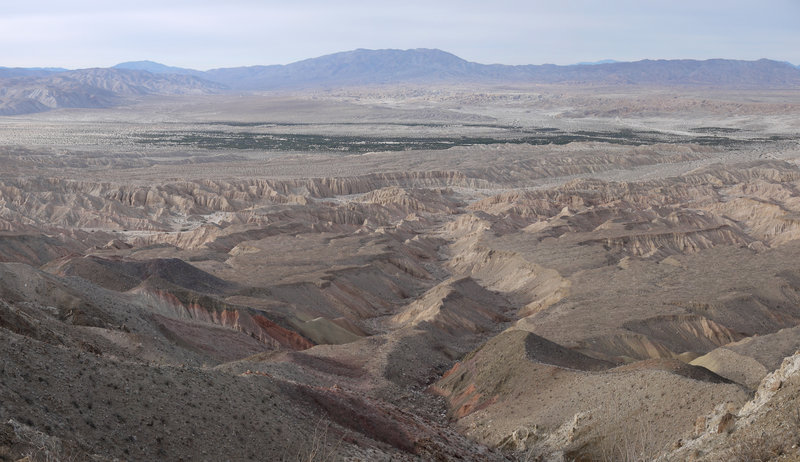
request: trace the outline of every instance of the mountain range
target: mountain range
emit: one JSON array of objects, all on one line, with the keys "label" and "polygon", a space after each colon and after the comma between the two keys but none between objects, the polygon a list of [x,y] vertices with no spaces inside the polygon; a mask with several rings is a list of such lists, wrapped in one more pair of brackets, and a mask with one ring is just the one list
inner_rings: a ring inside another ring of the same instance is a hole
[{"label": "mountain range", "polygon": [[600,85],[633,85],[791,88],[800,87],[800,69],[788,63],[769,60],[747,61],[718,59],[706,60],[645,60],[633,62],[605,61],[572,65],[521,65],[481,64],[467,61],[452,54],[437,49],[383,50],[358,49],[300,61],[285,65],[252,66],[214,69],[203,71],[174,67],[150,61],[125,62],[110,68],[71,70],[52,68],[0,68],[0,116],[44,111],[62,107],[89,108],[114,106],[127,98],[151,94],[211,94],[229,91],[264,91],[336,88],[351,86],[398,84],[521,83]]}]

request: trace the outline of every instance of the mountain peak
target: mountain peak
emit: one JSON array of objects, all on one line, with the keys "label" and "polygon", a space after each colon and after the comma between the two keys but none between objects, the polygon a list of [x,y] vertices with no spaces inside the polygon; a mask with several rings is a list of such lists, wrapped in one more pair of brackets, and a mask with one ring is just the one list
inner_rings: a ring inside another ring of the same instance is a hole
[{"label": "mountain peak", "polygon": [[607,64],[612,64],[621,62],[613,59],[604,59],[602,60],[587,62],[579,62],[575,64],[578,65],[592,65]]},{"label": "mountain peak", "polygon": [[170,74],[193,75],[202,75],[202,72],[196,70],[177,67],[169,66],[156,62],[148,60],[143,60],[141,61],[131,61],[120,63],[112,67],[113,69],[134,70],[145,71],[154,74]]}]

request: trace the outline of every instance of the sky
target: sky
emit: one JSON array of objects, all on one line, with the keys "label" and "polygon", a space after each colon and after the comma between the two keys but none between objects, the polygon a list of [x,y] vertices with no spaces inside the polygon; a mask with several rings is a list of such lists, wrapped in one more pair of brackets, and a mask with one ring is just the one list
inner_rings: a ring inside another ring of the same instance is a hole
[{"label": "sky", "polygon": [[772,59],[800,64],[800,0],[620,0],[555,0],[551,1],[481,0],[330,1],[312,0],[279,1],[265,0],[143,0],[116,2],[105,0],[0,0],[0,67],[108,67],[124,61],[150,60],[169,65],[202,70],[249,65],[283,64],[356,48],[381,49],[439,48],[480,64],[569,64],[610,59],[626,61],[645,59]]}]

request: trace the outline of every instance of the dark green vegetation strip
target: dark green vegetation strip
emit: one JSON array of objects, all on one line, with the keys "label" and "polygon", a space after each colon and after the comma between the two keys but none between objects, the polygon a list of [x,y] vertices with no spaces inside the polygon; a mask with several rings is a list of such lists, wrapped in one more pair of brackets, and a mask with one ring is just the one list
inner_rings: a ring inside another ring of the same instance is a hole
[{"label": "dark green vegetation strip", "polygon": [[713,127],[699,127],[690,129],[691,132],[700,133],[716,133],[720,134],[724,133],[729,134],[736,133],[741,131],[741,129],[735,128]]},{"label": "dark green vegetation strip", "polygon": [[[644,145],[658,143],[690,143],[714,146],[733,146],[760,140],[740,140],[701,131],[697,136],[675,136],[652,131],[642,131],[624,130],[605,132],[584,131],[566,132],[556,129],[543,128],[539,129],[517,129],[507,135],[496,137],[389,137],[301,134],[269,134],[249,132],[231,132],[220,130],[151,132],[134,135],[133,140],[143,145],[180,146],[208,149],[228,149],[305,152],[328,152],[359,153],[379,151],[438,150],[458,146],[485,145],[506,143],[517,144],[545,145],[550,144],[561,145],[573,142],[601,142],[626,145]],[[776,141],[773,136],[769,141]]]}]

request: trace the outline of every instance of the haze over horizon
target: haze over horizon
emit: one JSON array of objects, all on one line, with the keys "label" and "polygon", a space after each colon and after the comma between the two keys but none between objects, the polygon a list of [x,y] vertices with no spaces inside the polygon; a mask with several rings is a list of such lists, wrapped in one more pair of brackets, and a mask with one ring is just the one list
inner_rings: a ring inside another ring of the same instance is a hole
[{"label": "haze over horizon", "polygon": [[79,0],[68,5],[50,0],[34,0],[26,3],[0,6],[0,67],[62,67],[66,68],[109,67],[124,61],[149,60],[173,66],[205,70],[213,68],[286,63],[359,48],[382,49],[438,48],[467,60],[487,64],[570,64],[603,60],[634,61],[644,59],[705,59],[718,58],[752,60],[763,58],[800,63],[800,31],[794,22],[800,15],[800,3],[789,0],[773,0],[758,4],[743,1],[653,2],[616,1],[610,4],[579,0],[567,2],[520,2],[505,0],[490,5],[474,1],[407,2],[404,6],[375,4],[358,0],[333,5],[316,0],[290,5],[272,1],[235,0],[222,6],[210,1],[148,1],[118,5],[96,0]]}]

